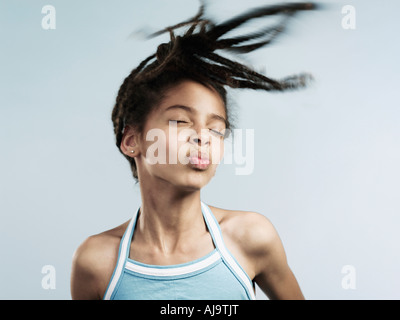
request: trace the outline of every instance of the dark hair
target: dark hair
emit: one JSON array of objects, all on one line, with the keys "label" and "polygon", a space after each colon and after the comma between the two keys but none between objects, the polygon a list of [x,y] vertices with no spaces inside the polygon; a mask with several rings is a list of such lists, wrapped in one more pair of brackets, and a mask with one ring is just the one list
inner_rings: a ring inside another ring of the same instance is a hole
[{"label": "dark hair", "polygon": [[[291,76],[281,80],[275,80],[265,76],[238,62],[233,61],[217,54],[215,50],[224,50],[240,54],[248,53],[271,43],[277,35],[283,32],[288,18],[292,16],[298,11],[315,9],[316,5],[312,3],[293,3],[257,8],[217,25],[210,20],[204,18],[205,5],[202,1],[198,15],[184,22],[168,27],[149,36],[154,37],[166,32],[170,32],[170,42],[159,45],[156,53],[150,56],[140,63],[123,82],[120,88],[112,114],[112,118],[117,146],[122,153],[120,147],[125,126],[130,125],[141,134],[148,115],[162,100],[164,95],[167,90],[185,80],[192,80],[216,90],[221,97],[224,103],[229,125],[229,118],[225,85],[232,88],[245,88],[269,91],[282,91],[304,87],[311,78],[310,74],[302,74]],[[226,34],[252,19],[281,14],[282,21],[273,26],[250,34],[220,39]],[[136,164],[133,158],[124,155],[130,163],[134,178],[138,181]],[[190,27],[182,36],[176,36],[173,31],[186,26]]]}]

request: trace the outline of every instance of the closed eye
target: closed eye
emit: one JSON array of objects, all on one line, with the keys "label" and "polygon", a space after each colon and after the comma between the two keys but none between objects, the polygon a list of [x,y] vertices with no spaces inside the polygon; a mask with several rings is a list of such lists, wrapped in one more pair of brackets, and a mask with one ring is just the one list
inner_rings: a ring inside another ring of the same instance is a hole
[{"label": "closed eye", "polygon": [[226,134],[213,129],[210,129],[211,132],[221,137],[224,137],[225,135]]},{"label": "closed eye", "polygon": [[181,120],[169,120],[170,122],[177,123],[189,123],[187,121]]},{"label": "closed eye", "polygon": [[[225,137],[226,132],[221,132],[215,129],[209,129],[211,132],[219,137]],[[188,121],[182,120],[169,120],[170,123],[177,123],[175,124],[184,123],[189,123]]]}]

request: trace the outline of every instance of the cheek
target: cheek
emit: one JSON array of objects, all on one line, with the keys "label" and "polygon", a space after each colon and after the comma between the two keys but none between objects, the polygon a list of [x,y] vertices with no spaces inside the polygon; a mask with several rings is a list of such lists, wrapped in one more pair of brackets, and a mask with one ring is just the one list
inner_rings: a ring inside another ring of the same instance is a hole
[{"label": "cheek", "polygon": [[211,155],[212,163],[215,164],[219,164],[221,161],[224,155],[224,140],[219,138],[212,138],[211,143]]},{"label": "cheek", "polygon": [[142,145],[141,152],[145,160],[149,164],[187,164],[188,161],[187,157],[190,149],[190,145],[188,142],[188,137],[185,135],[172,130],[165,130],[154,128],[149,130],[148,130],[141,144]]},{"label": "cheek", "polygon": [[152,165],[158,163],[165,164],[167,160],[167,151],[166,153],[167,140],[165,135],[162,130],[158,129],[150,129],[146,134],[145,139],[142,143],[143,148],[142,148],[141,152],[146,162],[147,163]]},{"label": "cheek", "polygon": [[188,164],[188,156],[190,152],[190,145],[187,140],[188,140],[185,135],[167,134],[166,144],[167,164]]}]

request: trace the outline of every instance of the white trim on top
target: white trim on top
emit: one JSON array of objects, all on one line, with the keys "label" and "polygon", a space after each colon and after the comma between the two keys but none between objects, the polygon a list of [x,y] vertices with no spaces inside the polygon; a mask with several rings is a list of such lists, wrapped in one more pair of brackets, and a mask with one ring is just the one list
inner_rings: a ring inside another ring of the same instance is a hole
[{"label": "white trim on top", "polygon": [[233,270],[240,278],[245,285],[247,290],[251,297],[254,301],[256,299],[251,281],[247,275],[232,256],[229,252],[224,243],[220,229],[212,214],[207,206],[202,202],[201,203],[202,207],[207,220],[209,222],[209,226],[216,242],[216,245],[226,262],[230,265]]},{"label": "white trim on top", "polygon": [[212,255],[200,261],[190,264],[183,266],[177,267],[159,266],[155,267],[147,266],[140,265],[128,260],[125,265],[126,269],[138,273],[146,275],[155,276],[165,277],[170,276],[178,276],[198,271],[209,266],[214,263],[218,261],[221,257],[219,252],[215,251]]},{"label": "white trim on top", "polygon": [[128,245],[130,245],[131,239],[132,230],[137,217],[138,211],[137,211],[132,218],[125,232],[120,249],[117,264],[113,275],[108,287],[104,296],[104,300],[110,300],[113,293],[122,273],[127,255],[128,249]]}]

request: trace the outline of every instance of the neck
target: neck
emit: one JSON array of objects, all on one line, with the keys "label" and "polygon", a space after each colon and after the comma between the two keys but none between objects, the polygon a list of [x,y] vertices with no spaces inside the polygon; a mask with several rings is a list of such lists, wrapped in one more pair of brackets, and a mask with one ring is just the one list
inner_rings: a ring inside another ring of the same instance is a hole
[{"label": "neck", "polygon": [[156,247],[163,252],[167,253],[173,251],[182,244],[189,242],[207,231],[201,210],[200,195],[200,190],[184,190],[175,188],[170,185],[167,186],[162,183],[148,185],[140,184],[142,203],[136,229],[142,239]]}]

